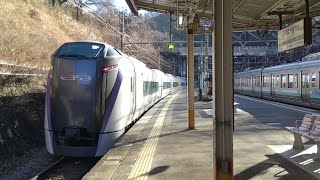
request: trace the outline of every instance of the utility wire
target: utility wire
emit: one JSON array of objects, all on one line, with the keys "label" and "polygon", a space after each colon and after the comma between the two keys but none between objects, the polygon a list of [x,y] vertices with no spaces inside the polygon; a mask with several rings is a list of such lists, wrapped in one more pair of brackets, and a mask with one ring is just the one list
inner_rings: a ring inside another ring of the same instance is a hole
[{"label": "utility wire", "polygon": [[[85,6],[80,6],[74,2],[73,2],[70,0],[67,1],[71,3],[71,4],[80,9],[84,12],[88,14],[101,23],[105,24],[106,26],[118,34],[117,38],[118,36],[119,38],[122,33],[119,31],[105,20],[102,16],[88,7],[84,5]],[[132,41],[130,36],[126,34],[122,35],[131,43],[136,47],[137,47],[138,50],[142,51],[152,59],[154,65],[157,65],[158,63],[158,57],[156,57],[153,55],[147,52],[144,47],[139,46],[133,42]],[[161,60],[162,61],[161,65],[166,67],[167,68],[172,69],[172,67],[167,61]]]}]

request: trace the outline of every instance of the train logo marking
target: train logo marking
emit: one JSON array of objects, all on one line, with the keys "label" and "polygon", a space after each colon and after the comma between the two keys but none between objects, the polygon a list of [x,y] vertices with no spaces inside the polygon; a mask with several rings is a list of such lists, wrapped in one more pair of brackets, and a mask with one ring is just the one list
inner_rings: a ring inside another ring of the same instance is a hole
[{"label": "train logo marking", "polygon": [[61,80],[68,81],[84,81],[86,82],[91,80],[92,79],[91,76],[83,75],[63,75],[59,78],[61,78]]}]

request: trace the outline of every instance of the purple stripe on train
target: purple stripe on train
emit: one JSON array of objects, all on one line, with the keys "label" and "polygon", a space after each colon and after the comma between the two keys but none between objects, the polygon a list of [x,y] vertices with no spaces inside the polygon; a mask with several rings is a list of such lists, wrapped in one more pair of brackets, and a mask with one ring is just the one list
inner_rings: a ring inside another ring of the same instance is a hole
[{"label": "purple stripe on train", "polygon": [[100,146],[102,135],[101,133],[106,133],[104,132],[105,130],[111,115],[113,108],[115,104],[116,99],[117,99],[120,88],[123,78],[123,76],[119,68],[115,83],[113,87],[111,92],[106,101],[106,109],[103,120],[102,126],[100,132],[98,143],[98,147]]}]

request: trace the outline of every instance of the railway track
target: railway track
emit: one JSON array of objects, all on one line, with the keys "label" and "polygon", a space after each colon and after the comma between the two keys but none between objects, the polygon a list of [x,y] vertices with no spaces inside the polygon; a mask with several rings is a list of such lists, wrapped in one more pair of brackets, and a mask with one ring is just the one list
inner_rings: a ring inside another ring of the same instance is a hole
[{"label": "railway track", "polygon": [[80,179],[97,163],[100,158],[61,158],[41,172],[32,178],[32,180],[36,180],[51,179],[51,180],[56,179]]}]

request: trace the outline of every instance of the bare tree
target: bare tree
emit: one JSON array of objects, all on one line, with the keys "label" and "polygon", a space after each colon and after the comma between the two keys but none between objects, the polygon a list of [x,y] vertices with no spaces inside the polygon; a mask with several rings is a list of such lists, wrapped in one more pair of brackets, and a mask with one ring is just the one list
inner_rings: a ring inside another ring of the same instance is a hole
[{"label": "bare tree", "polygon": [[51,1],[51,3],[54,8],[54,5],[55,7],[56,1],[60,4],[58,5],[61,5],[69,0],[52,0]]},{"label": "bare tree", "polygon": [[114,9],[115,7],[112,2],[111,0],[82,0],[82,3],[86,6],[90,7],[94,7],[95,8],[97,12],[106,12],[110,10],[110,9]]}]

